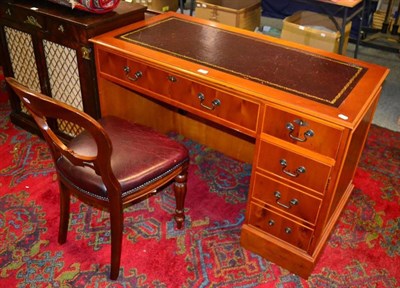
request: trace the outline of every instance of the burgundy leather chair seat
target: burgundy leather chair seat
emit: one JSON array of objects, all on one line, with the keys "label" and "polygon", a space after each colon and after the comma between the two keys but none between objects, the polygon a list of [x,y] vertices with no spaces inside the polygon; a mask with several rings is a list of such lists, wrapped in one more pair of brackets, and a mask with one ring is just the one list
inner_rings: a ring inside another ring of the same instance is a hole
[{"label": "burgundy leather chair seat", "polygon": [[[171,172],[188,160],[188,152],[186,148],[175,141],[144,126],[136,124],[114,117],[110,116],[104,118],[99,121],[109,136],[113,145],[113,150],[111,160],[112,168],[117,179],[119,180],[122,187],[121,191],[123,198],[133,193],[141,188],[145,185],[157,180],[156,176],[160,175],[161,171]],[[92,168],[75,166],[62,156],[56,163],[59,172],[74,185],[85,193],[103,200],[107,200],[106,189],[100,177]],[[97,147],[92,137],[88,133],[83,132],[72,140],[68,146],[78,153],[92,156],[97,154]],[[131,154],[135,154],[135,161],[131,161]],[[156,136],[160,141],[153,141]],[[152,138],[152,142],[147,140]]]}]

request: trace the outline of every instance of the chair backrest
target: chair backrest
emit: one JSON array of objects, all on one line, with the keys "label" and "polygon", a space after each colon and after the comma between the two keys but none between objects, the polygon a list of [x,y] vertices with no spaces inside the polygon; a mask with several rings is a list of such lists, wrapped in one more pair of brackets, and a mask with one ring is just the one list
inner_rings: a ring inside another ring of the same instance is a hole
[{"label": "chair backrest", "polygon": [[[21,84],[12,77],[7,77],[6,80],[16,94],[28,110],[40,129],[46,141],[50,148],[54,161],[56,161],[61,157],[66,157],[73,165],[91,167],[99,175],[104,179],[103,175],[113,175],[111,168],[111,162],[112,144],[106,132],[97,121],[85,113],[75,108],[50,97],[34,91]],[[97,146],[97,155],[84,155],[80,154],[68,147],[54,131],[49,123],[49,119],[58,119],[65,120],[78,126],[84,129],[83,133],[89,133],[94,140],[93,144]]]}]

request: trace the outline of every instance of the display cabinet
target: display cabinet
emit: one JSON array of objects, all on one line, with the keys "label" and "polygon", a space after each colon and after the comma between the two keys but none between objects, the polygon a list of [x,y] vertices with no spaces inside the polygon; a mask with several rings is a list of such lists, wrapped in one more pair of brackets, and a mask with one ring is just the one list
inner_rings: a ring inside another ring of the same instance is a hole
[{"label": "display cabinet", "polygon": [[[146,9],[143,5],[121,2],[114,11],[104,14],[93,14],[45,1],[8,0],[0,2],[0,31],[2,62],[5,76],[12,76],[25,85],[86,112],[95,118],[99,117],[99,107],[93,49],[89,39],[94,36],[143,19]],[[10,90],[11,116],[12,122],[32,132],[38,132],[32,119],[25,108]],[[57,126],[59,131],[67,135],[73,135],[78,132],[78,128],[66,122],[52,123]]]}]

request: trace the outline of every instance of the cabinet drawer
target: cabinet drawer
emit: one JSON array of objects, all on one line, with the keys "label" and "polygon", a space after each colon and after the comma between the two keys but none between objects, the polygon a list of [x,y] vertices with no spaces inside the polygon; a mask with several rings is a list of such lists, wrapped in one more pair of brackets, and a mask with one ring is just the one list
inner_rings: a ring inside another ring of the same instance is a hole
[{"label": "cabinet drawer", "polygon": [[47,22],[49,35],[53,38],[59,39],[60,42],[64,41],[73,42],[84,43],[81,38],[80,40],[79,38],[79,34],[82,34],[82,38],[86,36],[84,32],[85,31],[80,31],[80,29],[75,25],[68,23],[64,21],[59,21],[52,19]]},{"label": "cabinet drawer", "polygon": [[314,121],[302,116],[294,114],[271,107],[267,107],[263,125],[263,132],[273,136],[319,153],[329,157],[336,158],[342,134],[342,130],[325,124]]},{"label": "cabinet drawer", "polygon": [[260,108],[258,103],[252,102],[248,100],[216,89],[196,82],[192,82],[190,94],[184,93],[174,93],[172,96],[173,99],[186,106],[186,109],[203,114],[206,114],[214,116],[238,126],[237,129],[242,130],[240,127],[256,132],[256,126]]},{"label": "cabinet drawer", "polygon": [[256,204],[252,203],[250,206],[250,213],[249,224],[261,230],[293,245],[303,250],[307,250],[313,233],[313,229],[304,226],[269,210]]},{"label": "cabinet drawer", "polygon": [[325,163],[320,162],[288,150],[268,142],[261,141],[259,155],[257,165],[260,168],[277,176],[294,182],[300,185],[305,186],[318,192],[323,194],[327,184],[328,178],[330,174],[331,166]]},{"label": "cabinet drawer", "polygon": [[6,6],[2,7],[1,16],[15,23],[17,23],[29,29],[30,28],[45,30],[46,28],[46,20],[44,16],[37,13],[33,10],[21,9],[14,7],[6,5]]},{"label": "cabinet drawer", "polygon": [[290,187],[258,173],[256,173],[252,197],[292,215],[300,218],[314,225],[321,204],[321,200],[312,196],[306,194],[296,189]]}]

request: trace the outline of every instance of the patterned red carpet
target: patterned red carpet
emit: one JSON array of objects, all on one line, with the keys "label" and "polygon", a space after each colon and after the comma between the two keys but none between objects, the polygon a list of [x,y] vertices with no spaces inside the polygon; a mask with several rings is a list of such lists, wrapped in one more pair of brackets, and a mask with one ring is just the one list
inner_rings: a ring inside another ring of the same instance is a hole
[{"label": "patterned red carpet", "polygon": [[72,215],[67,243],[61,246],[57,244],[58,219],[58,189],[54,170],[47,147],[40,138],[16,127],[9,120],[10,109],[8,103],[0,100],[0,287],[400,287],[400,134],[373,125],[355,178],[356,188],[311,277],[306,281],[270,262],[241,248],[239,244],[240,227],[243,221],[251,165],[238,162],[194,142],[176,135],[171,135],[186,144],[191,152],[191,161],[186,208],[187,219],[184,230],[176,230],[171,216],[174,209],[174,201],[171,187],[142,203],[125,210],[125,228],[121,272],[118,281],[108,282],[110,239],[108,213],[94,209],[75,200],[71,207]]}]

